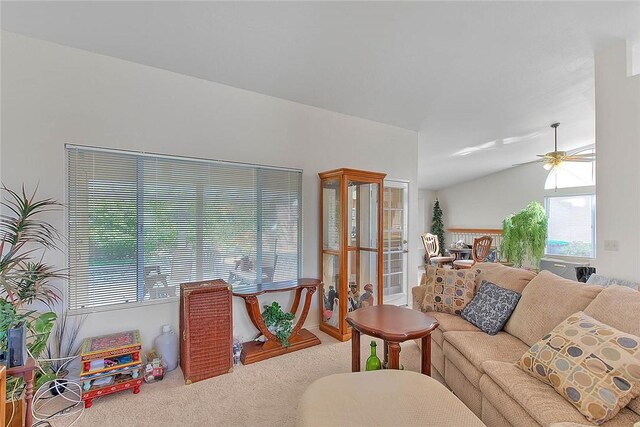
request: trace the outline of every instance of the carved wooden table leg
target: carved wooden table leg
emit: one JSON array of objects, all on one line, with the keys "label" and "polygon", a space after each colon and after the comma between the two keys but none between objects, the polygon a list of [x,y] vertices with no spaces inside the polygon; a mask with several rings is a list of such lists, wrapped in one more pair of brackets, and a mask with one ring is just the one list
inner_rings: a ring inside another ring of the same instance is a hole
[{"label": "carved wooden table leg", "polygon": [[[307,288],[306,293],[305,300],[301,315],[293,329],[291,333],[291,337],[295,343],[298,338],[298,334],[302,327],[305,321],[308,314],[313,294],[315,293],[316,289],[315,287],[313,288]],[[295,315],[295,313],[297,310],[302,290],[301,288],[296,290],[296,294],[292,308],[290,312]],[[291,342],[291,338],[289,341]]]},{"label": "carved wooden table leg", "polygon": [[399,369],[399,362],[400,344],[396,342],[390,342],[388,343],[389,351],[389,361],[388,368],[391,369]]},{"label": "carved wooden table leg", "polygon": [[387,368],[388,366],[389,356],[388,358],[389,350],[388,342],[385,340],[384,339],[383,351],[383,364],[384,368]]},{"label": "carved wooden table leg", "polygon": [[360,332],[354,328],[352,331],[352,338],[351,336],[352,344],[352,372],[360,372]]},{"label": "carved wooden table leg", "polygon": [[[282,354],[320,344],[320,340],[308,330],[302,328],[307,317],[311,303],[312,298],[320,281],[309,279],[301,279],[297,281],[283,282],[286,286],[276,283],[263,285],[251,288],[244,288],[234,291],[234,296],[243,298],[249,318],[259,332],[256,338],[262,335],[266,338],[264,343],[253,341],[244,342],[241,358],[243,364],[252,363]],[[289,312],[295,316],[302,299],[302,291],[306,289],[305,299],[299,319],[293,327],[288,340],[289,345],[285,347],[275,334],[269,331],[263,320],[257,296],[263,293],[270,292],[295,291],[294,298]]]},{"label": "carved wooden table leg", "polygon": [[32,411],[33,397],[34,375],[34,371],[32,370],[25,375],[24,379],[26,383],[25,401],[26,403],[25,426],[29,427],[32,426]]},{"label": "carved wooden table leg", "polygon": [[421,338],[421,346],[422,350],[421,359],[421,372],[426,375],[431,375],[431,338],[430,334],[429,334]]},{"label": "carved wooden table leg", "polygon": [[263,347],[272,348],[280,345],[278,338],[268,330],[263,320],[258,302],[258,298],[255,296],[249,296],[245,298],[245,304],[250,319],[253,324],[260,332],[264,336],[266,340],[263,345]]}]

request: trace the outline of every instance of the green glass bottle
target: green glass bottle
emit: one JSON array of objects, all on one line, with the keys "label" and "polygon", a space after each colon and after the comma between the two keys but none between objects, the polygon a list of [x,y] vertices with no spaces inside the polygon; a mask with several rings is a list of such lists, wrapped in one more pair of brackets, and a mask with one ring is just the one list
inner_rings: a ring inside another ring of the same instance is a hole
[{"label": "green glass bottle", "polygon": [[379,370],[381,369],[381,362],[376,353],[376,348],[377,346],[375,341],[371,341],[371,354],[367,360],[366,363],[366,371]]}]

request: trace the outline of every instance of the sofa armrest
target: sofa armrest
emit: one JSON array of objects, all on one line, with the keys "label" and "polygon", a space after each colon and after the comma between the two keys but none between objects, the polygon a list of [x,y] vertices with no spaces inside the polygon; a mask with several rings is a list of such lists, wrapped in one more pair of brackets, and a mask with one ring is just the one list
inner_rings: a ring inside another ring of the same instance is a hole
[{"label": "sofa armrest", "polygon": [[425,286],[416,286],[412,288],[412,308],[419,311],[422,311],[422,302],[424,299],[426,288]]}]

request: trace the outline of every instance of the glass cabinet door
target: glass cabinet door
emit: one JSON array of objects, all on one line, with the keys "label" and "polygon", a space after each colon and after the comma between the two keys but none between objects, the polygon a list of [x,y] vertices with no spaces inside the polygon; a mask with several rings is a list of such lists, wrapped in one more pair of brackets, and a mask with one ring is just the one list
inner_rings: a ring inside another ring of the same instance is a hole
[{"label": "glass cabinet door", "polygon": [[321,189],[322,193],[322,216],[323,222],[322,231],[323,235],[322,262],[322,322],[329,326],[340,330],[340,306],[339,302],[340,276],[340,257],[342,226],[342,207],[340,195],[341,181],[338,177],[323,180]]},{"label": "glass cabinet door", "polygon": [[353,181],[348,181],[348,196],[350,209],[349,218],[350,228],[348,252],[348,277],[349,281],[348,294],[348,311],[352,311],[362,307],[378,304],[378,288],[379,284],[378,271],[378,184]]}]

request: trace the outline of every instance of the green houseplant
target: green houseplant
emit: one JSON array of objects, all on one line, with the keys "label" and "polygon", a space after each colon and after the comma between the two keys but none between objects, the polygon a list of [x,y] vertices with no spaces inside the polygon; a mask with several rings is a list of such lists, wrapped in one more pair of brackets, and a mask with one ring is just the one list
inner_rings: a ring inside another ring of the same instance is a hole
[{"label": "green houseplant", "polygon": [[[431,233],[438,236],[438,240],[439,246],[442,252],[446,248],[445,241],[445,233],[443,221],[442,219],[443,213],[439,203],[439,201],[436,197],[433,207],[433,213],[432,220]],[[440,253],[436,255],[441,255]]]},{"label": "green houseplant", "polygon": [[501,254],[509,261],[520,267],[525,260],[528,260],[533,266],[537,267],[541,259],[544,255],[547,237],[547,216],[544,207],[538,202],[535,201],[530,203],[522,210],[519,213],[510,215],[503,220],[503,238],[501,248]]},{"label": "green houseplant", "polygon": [[294,314],[283,312],[280,306],[277,302],[274,302],[270,305],[264,305],[264,309],[261,314],[265,324],[271,333],[272,332],[279,340],[283,346],[288,347],[289,345],[288,338],[290,337],[293,327]]},{"label": "green houseplant", "polygon": [[[48,339],[57,317],[52,308],[60,299],[57,289],[51,284],[52,280],[66,277],[61,271],[43,262],[44,253],[48,250],[57,249],[61,239],[59,232],[49,223],[41,219],[42,214],[59,209],[60,204],[52,199],[36,200],[36,191],[28,195],[23,186],[21,193],[2,186],[2,214],[0,219],[0,312],[3,316],[0,320],[0,352],[7,352],[7,334],[9,329],[24,325],[27,335],[27,349],[30,355],[37,358],[45,351]],[[55,377],[53,373],[40,371],[36,381],[37,386]],[[6,389],[19,392],[21,379],[11,378]],[[44,310],[36,310],[35,306],[44,307]]]}]

